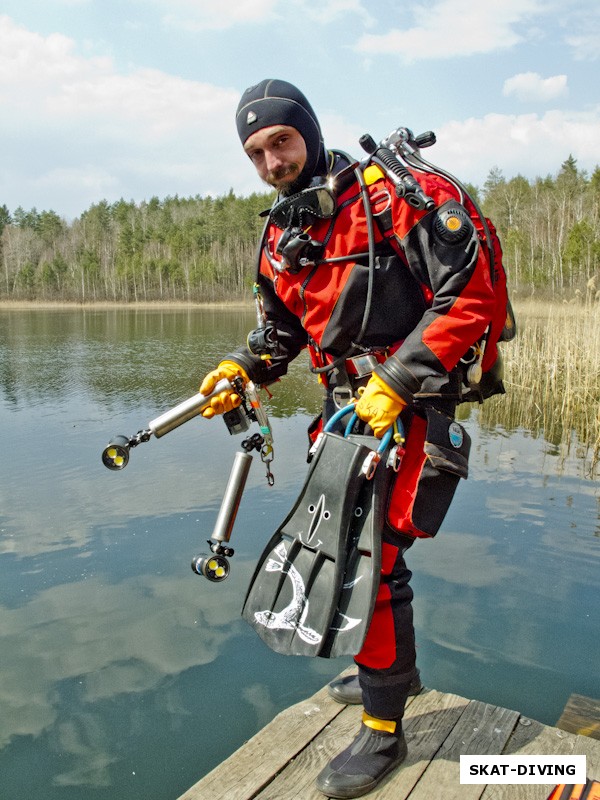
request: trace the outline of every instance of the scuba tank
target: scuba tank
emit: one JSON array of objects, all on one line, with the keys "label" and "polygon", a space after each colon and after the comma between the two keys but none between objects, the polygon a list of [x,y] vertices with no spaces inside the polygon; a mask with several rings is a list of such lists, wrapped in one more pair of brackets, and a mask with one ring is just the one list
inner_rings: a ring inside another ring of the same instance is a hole
[{"label": "scuba tank", "polygon": [[492,363],[484,364],[485,353],[499,342],[513,340],[517,331],[515,315],[507,291],[507,278],[502,259],[502,248],[493,223],[486,217],[475,199],[455,176],[423,158],[419,150],[432,146],[437,140],[432,130],[415,136],[409,128],[399,127],[390,133],[378,146],[367,133],[359,141],[370,157],[370,162],[378,166],[394,184],[396,194],[416,209],[428,210],[432,207],[417,180],[406,167],[418,172],[433,174],[446,180],[456,189],[459,201],[469,214],[487,254],[491,280],[496,300],[496,308],[492,321],[479,341],[474,343],[462,360],[464,366],[467,389],[463,394],[462,402],[481,401],[492,394],[504,391],[502,384],[502,362],[499,352]]}]

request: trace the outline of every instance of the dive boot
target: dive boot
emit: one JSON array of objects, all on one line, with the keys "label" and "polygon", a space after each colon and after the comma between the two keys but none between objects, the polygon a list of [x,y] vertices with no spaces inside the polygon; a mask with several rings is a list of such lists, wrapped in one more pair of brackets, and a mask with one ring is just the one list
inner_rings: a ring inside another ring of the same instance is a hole
[{"label": "dive boot", "polygon": [[329,763],[316,778],[316,788],[328,797],[345,799],[359,797],[373,790],[384,777],[403,762],[407,754],[407,747],[400,721],[380,720],[363,712],[363,721],[359,732],[352,743]]},{"label": "dive boot", "polygon": [[[328,686],[328,692],[331,697],[338,702],[344,704],[362,704],[362,693],[359,681],[358,675],[354,674],[341,678],[333,680]],[[420,674],[418,670],[410,686],[407,696],[413,696],[419,694],[423,687],[420,678]]]}]

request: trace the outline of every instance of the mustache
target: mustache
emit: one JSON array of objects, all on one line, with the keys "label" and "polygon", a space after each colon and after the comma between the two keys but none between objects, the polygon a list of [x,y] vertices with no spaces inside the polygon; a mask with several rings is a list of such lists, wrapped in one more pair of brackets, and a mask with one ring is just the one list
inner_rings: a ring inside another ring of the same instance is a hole
[{"label": "mustache", "polygon": [[288,165],[282,166],[274,170],[268,172],[265,179],[266,182],[271,185],[276,186],[278,182],[285,178],[298,175],[300,171],[299,165],[296,162]]}]

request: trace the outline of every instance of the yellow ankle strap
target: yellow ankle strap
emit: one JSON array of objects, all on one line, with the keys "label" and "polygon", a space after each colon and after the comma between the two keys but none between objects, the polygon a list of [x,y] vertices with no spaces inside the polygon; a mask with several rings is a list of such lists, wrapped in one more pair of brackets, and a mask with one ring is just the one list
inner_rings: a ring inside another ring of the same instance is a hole
[{"label": "yellow ankle strap", "polygon": [[396,733],[397,721],[380,719],[363,712],[362,719],[363,724],[373,729],[390,733]]}]

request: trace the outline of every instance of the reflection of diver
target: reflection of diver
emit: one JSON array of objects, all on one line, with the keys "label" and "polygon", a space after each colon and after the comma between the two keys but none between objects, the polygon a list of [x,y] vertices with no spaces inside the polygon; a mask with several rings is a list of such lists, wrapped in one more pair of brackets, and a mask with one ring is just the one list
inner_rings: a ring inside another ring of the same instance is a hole
[{"label": "reflection of diver", "polygon": [[[297,503],[269,543],[251,583],[243,613],[267,643],[278,652],[329,655],[343,652],[341,628],[346,628],[353,645],[365,715],[357,739],[320,773],[316,786],[329,797],[356,797],[369,791],[406,756],[401,724],[406,700],[417,680],[410,576],[403,557],[416,538],[436,535],[460,478],[467,476],[468,435],[454,419],[456,403],[501,392],[496,345],[506,317],[506,303],[498,316],[489,249],[480,243],[474,205],[460,184],[424,165],[409,170],[389,147],[401,146],[417,160],[419,147],[434,143],[432,137],[415,137],[405,128],[384,147],[363,136],[369,157],[362,165],[340,152],[325,150],[316,116],[303,94],[285,81],[267,80],[245,91],[236,113],[239,136],[260,177],[280,192],[269,214],[261,242],[255,291],[258,325],[245,346],[230,354],[203,380],[200,391],[207,396],[219,380],[236,378],[259,385],[270,385],[286,373],[288,363],[306,347],[326,392],[323,417],[311,436],[349,401],[354,402],[356,419],[368,425],[367,439],[350,423],[345,437],[329,429],[314,448],[308,477]],[[381,439],[399,418],[405,432],[404,447],[374,471],[364,463],[375,450],[372,438]],[[207,418],[233,409],[240,396],[227,390],[216,394],[202,414]],[[344,701],[358,699],[352,685],[335,685],[331,690]],[[381,580],[374,585],[366,577],[376,564]],[[367,625],[346,627],[359,618]]]}]

